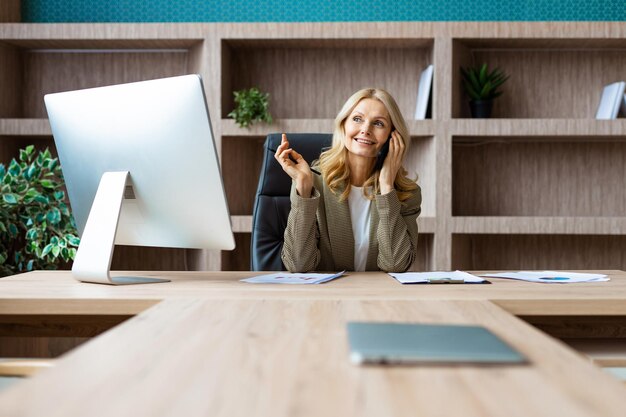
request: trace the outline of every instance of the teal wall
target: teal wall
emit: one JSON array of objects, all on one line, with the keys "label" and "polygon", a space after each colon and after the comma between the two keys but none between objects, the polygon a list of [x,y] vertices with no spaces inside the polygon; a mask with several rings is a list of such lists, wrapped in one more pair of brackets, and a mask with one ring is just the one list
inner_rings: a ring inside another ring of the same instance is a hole
[{"label": "teal wall", "polygon": [[336,0],[111,0],[22,0],[22,21],[27,22],[289,22],[312,21],[533,21],[626,21],[626,0],[400,0],[364,0],[358,1]]}]

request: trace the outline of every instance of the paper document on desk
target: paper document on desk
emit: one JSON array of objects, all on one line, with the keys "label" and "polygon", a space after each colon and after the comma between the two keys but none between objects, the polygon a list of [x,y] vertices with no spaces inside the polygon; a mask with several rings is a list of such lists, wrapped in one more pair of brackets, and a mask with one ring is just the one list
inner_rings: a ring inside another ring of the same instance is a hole
[{"label": "paper document on desk", "polygon": [[273,274],[256,276],[254,277],[243,279],[240,281],[251,283],[292,284],[319,284],[330,281],[343,275],[345,270],[334,274],[312,273],[291,273],[285,272]]},{"label": "paper document on desk", "polygon": [[531,282],[552,283],[572,283],[609,281],[610,279],[607,275],[601,274],[581,273],[557,271],[520,271],[518,272],[509,272],[486,274],[481,274],[481,276],[500,278],[504,278],[520,280]]},{"label": "paper document on desk", "polygon": [[388,273],[402,284],[435,283],[457,283],[461,284],[466,283],[487,283],[487,281],[483,279],[466,272],[455,270],[457,271],[444,271],[422,272],[390,273]]}]

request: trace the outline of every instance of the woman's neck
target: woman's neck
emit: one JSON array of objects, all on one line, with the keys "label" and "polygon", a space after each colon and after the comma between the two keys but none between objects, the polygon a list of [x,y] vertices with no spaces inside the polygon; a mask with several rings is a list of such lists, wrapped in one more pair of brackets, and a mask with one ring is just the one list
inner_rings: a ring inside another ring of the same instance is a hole
[{"label": "woman's neck", "polygon": [[365,182],[370,176],[376,159],[372,158],[362,157],[354,155],[349,155],[348,161],[350,168],[350,182],[352,186],[362,187]]}]

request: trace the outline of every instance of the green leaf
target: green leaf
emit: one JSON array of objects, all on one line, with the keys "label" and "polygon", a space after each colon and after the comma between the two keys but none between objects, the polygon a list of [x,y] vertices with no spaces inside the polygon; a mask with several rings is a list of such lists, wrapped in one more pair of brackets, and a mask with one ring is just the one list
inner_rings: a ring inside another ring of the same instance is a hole
[{"label": "green leaf", "polygon": [[3,201],[10,205],[14,205],[18,204],[18,197],[16,194],[11,193],[7,194],[3,194]]},{"label": "green leaf", "polygon": [[487,82],[483,87],[483,88],[480,93],[480,96],[483,97],[488,97],[492,87],[491,83],[488,80]]},{"label": "green leaf", "polygon": [[31,241],[37,239],[38,235],[38,231],[36,228],[32,228],[28,230],[26,234],[26,238]]},{"label": "green leaf", "polygon": [[20,175],[22,170],[20,165],[19,165],[15,159],[13,159],[10,164],[8,172],[14,177],[16,177]]},{"label": "green leaf", "polygon": [[80,239],[76,236],[71,234],[67,234],[66,236],[65,234],[65,239],[69,245],[73,246],[78,247],[80,243]]},{"label": "green leaf", "polygon": [[36,176],[37,170],[37,166],[36,168],[35,164],[31,164],[25,173],[25,177],[28,179],[31,179]]},{"label": "green leaf", "polygon": [[40,258],[43,258],[49,254],[52,250],[54,246],[55,245],[53,245],[49,243],[43,249]]},{"label": "green leaf", "polygon": [[475,92],[478,93],[479,93],[482,88],[475,73],[472,71],[469,72],[470,80],[470,81]]},{"label": "green leaf", "polygon": [[479,72],[479,80],[481,85],[484,85],[487,81],[487,73],[488,69],[487,64],[483,64]]},{"label": "green leaf", "polygon": [[58,201],[63,201],[65,198],[65,193],[62,191],[55,191],[53,195],[55,200]]},{"label": "green leaf", "polygon": [[50,171],[54,171],[58,164],[58,159],[56,158],[49,160],[47,166]]},{"label": "green leaf", "polygon": [[61,248],[58,246],[53,246],[51,251],[53,256],[55,257],[55,258],[59,256],[60,250]]},{"label": "green leaf", "polygon": [[7,231],[7,229],[4,223],[2,222],[0,222],[0,232],[6,233]]},{"label": "green leaf", "polygon": [[5,263],[7,259],[7,257],[5,253],[0,253],[0,265]]},{"label": "green leaf", "polygon": [[17,236],[18,232],[18,229],[16,225],[12,223],[11,222],[8,226],[8,231],[10,235],[14,237]]},{"label": "green leaf", "polygon": [[[61,219],[61,214],[59,210],[60,209],[54,208],[50,209],[47,214],[46,217],[50,225],[56,225],[60,223]],[[56,237],[52,238],[55,239]]]},{"label": "green leaf", "polygon": [[31,156],[33,153],[35,149],[34,145],[28,145],[25,149],[26,154],[29,156]]},{"label": "green leaf", "polygon": [[28,184],[24,182],[19,184],[15,188],[15,192],[19,194],[23,194],[28,188]]},{"label": "green leaf", "polygon": [[30,259],[32,260],[29,260],[26,266],[26,270],[28,271],[32,271],[33,269],[34,260]]},{"label": "green leaf", "polygon": [[48,197],[42,194],[39,194],[33,199],[39,203],[46,205],[48,205],[50,202]]},{"label": "green leaf", "polygon": [[56,188],[56,184],[54,181],[46,180],[42,180],[40,183],[42,187],[50,189],[52,189]]}]

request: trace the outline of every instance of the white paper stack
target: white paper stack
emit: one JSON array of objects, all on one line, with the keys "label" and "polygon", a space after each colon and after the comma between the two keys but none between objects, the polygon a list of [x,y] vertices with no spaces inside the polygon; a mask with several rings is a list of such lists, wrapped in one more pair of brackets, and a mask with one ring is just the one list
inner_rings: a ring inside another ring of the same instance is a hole
[{"label": "white paper stack", "polygon": [[390,273],[389,274],[401,283],[404,284],[431,283],[442,282],[448,281],[452,283],[482,283],[486,280],[465,272],[456,270],[457,271],[445,271],[423,272]]},{"label": "white paper stack", "polygon": [[310,273],[288,273],[288,272],[257,276],[241,280],[241,281],[250,283],[281,284],[318,284],[326,282],[342,276],[346,271],[342,271],[334,274]]},{"label": "white paper stack", "polygon": [[552,283],[573,283],[609,281],[608,276],[603,274],[581,273],[557,271],[521,271],[517,272],[508,272],[488,274],[481,274],[481,276],[489,277],[504,278],[527,281],[529,282]]}]

